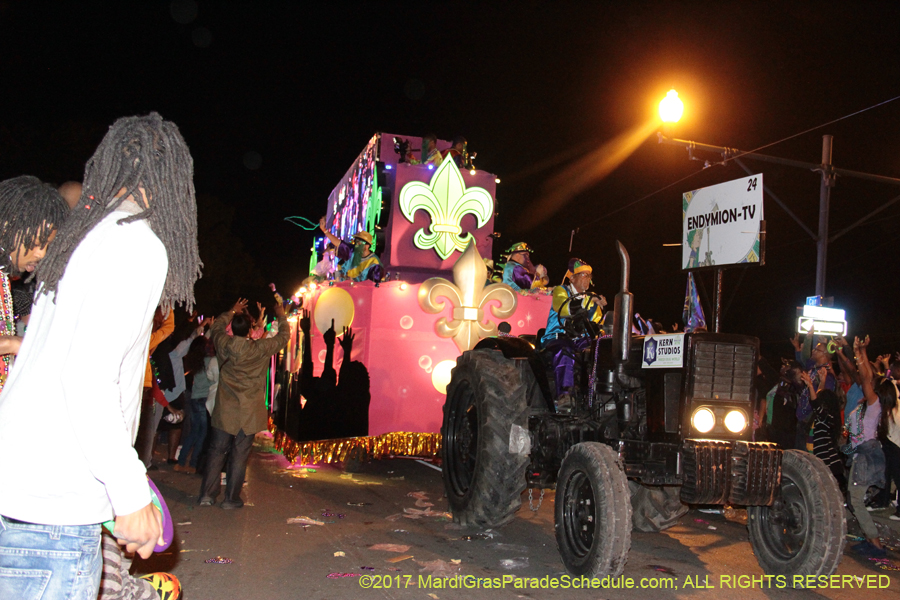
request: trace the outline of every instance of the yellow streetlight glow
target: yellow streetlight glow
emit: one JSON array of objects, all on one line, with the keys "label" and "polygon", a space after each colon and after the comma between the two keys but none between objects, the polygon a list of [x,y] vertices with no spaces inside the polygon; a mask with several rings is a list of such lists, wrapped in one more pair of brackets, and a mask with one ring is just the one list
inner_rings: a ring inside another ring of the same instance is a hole
[{"label": "yellow streetlight glow", "polygon": [[684,108],[684,104],[678,97],[678,93],[672,88],[663,100],[659,103],[659,114],[663,122],[668,123],[676,123],[682,116]]}]

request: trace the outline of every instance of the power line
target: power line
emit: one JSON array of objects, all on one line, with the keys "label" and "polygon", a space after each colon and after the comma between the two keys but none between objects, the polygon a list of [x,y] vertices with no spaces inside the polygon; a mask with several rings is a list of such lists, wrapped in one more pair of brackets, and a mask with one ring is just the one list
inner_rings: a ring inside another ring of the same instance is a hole
[{"label": "power line", "polygon": [[[715,166],[725,166],[727,162],[759,151],[822,128],[882,106],[900,99],[900,95],[894,97],[871,106],[832,120],[781,139],[758,147],[753,150],[745,151],[716,164]],[[580,223],[578,227],[584,227],[598,222],[633,206],[685,181],[706,170],[705,168],[700,171],[696,171],[637,199],[619,207],[586,223]],[[546,238],[543,242],[536,243],[534,246],[542,246],[561,237],[560,234]]]}]

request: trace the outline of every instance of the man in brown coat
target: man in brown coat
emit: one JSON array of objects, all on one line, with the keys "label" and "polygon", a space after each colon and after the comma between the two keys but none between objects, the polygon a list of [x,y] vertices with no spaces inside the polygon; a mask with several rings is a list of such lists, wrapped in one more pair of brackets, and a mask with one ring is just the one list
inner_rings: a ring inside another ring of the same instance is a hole
[{"label": "man in brown coat", "polygon": [[[286,346],[289,338],[289,329],[281,302],[276,303],[275,314],[278,320],[278,334],[268,339],[253,340],[248,337],[253,321],[246,312],[247,300],[239,299],[232,309],[217,318],[210,332],[220,366],[220,374],[215,407],[212,415],[209,453],[201,487],[200,506],[212,506],[220,488],[220,473],[229,453],[225,497],[220,508],[227,509],[242,508],[241,496],[247,462],[255,434],[267,428],[268,420],[265,403],[266,375],[271,356]],[[233,338],[225,330],[230,323],[232,328]]]}]

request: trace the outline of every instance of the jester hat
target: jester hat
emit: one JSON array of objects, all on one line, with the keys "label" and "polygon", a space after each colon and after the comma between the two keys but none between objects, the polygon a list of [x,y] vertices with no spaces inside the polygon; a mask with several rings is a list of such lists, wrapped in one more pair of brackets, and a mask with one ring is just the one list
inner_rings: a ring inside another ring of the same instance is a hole
[{"label": "jester hat", "polygon": [[565,279],[571,279],[576,275],[583,272],[592,273],[592,267],[582,260],[577,258],[571,258],[568,264],[568,269],[565,275]]},{"label": "jester hat", "polygon": [[507,255],[511,255],[518,252],[526,252],[531,253],[534,251],[524,242],[518,242],[510,247],[505,254]]}]

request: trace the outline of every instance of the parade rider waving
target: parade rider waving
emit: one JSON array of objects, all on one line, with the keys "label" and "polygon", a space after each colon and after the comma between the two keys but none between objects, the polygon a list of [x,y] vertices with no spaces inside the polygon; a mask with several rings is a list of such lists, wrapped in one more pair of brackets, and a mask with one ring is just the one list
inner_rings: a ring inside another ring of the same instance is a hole
[{"label": "parade rider waving", "polygon": [[369,280],[376,282],[380,281],[384,272],[379,257],[372,251],[373,237],[368,231],[363,230],[354,235],[352,244],[342,240],[327,230],[326,223],[326,218],[322,217],[319,222],[320,229],[328,239],[337,249],[336,257],[344,261],[341,270],[345,278],[357,282]]}]

